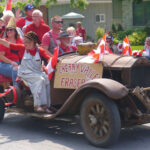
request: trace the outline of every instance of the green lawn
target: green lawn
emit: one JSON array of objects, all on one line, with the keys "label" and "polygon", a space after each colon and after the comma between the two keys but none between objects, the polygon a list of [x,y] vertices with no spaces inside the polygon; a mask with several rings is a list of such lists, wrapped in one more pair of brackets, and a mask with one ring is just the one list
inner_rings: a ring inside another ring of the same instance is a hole
[{"label": "green lawn", "polygon": [[138,45],[140,46],[131,46],[131,49],[134,50],[141,50],[145,47],[142,45]]}]

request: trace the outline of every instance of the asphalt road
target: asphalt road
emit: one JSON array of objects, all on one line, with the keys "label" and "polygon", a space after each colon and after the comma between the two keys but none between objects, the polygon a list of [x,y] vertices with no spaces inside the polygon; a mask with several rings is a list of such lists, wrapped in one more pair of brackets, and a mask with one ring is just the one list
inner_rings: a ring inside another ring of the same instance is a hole
[{"label": "asphalt road", "polygon": [[[14,113],[7,113],[4,120],[2,124],[0,124],[0,150],[101,150],[101,148],[97,148],[90,145],[86,140],[79,126],[79,124],[73,121],[66,121],[54,120],[52,121],[48,120],[44,120],[32,118],[27,116]],[[122,129],[118,143],[117,143],[112,147],[108,149],[110,150],[150,150],[150,124],[146,124],[144,125],[138,126],[125,129]]]}]

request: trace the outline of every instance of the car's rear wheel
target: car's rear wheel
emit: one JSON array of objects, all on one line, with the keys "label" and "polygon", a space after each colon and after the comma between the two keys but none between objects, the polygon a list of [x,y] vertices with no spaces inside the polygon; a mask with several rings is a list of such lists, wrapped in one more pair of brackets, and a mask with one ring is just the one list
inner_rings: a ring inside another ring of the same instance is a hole
[{"label": "car's rear wheel", "polygon": [[110,146],[116,142],[119,136],[121,127],[120,116],[118,109],[115,103],[110,99],[109,99],[105,96],[103,94],[95,93],[96,94],[91,94],[86,97],[81,107],[80,115],[81,119],[81,123],[85,136],[91,144],[101,147],[106,147]]},{"label": "car's rear wheel", "polygon": [[4,118],[5,110],[5,106],[4,102],[0,97],[0,124]]}]

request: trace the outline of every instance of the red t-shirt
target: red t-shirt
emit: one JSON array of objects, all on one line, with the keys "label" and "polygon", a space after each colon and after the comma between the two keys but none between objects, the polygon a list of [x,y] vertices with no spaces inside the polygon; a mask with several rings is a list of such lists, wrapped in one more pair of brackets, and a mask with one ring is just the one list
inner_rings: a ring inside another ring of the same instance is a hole
[{"label": "red t-shirt", "polygon": [[[15,44],[11,43],[10,46],[11,49],[17,50],[21,52],[22,56],[20,57],[23,57],[25,49],[25,48],[24,44]],[[39,49],[39,53],[40,57],[46,59],[47,61],[51,58],[50,57],[47,53],[45,49],[44,51],[44,49],[40,47]]]},{"label": "red t-shirt", "polygon": [[[59,55],[63,54],[62,53],[61,49],[62,50],[63,50],[64,53],[71,52],[73,51],[73,52],[77,51],[77,47],[72,45],[70,45],[70,46],[65,48],[62,44],[60,44],[59,49]],[[58,47],[53,50],[55,51],[59,48]],[[71,50],[72,47],[72,51]]]},{"label": "red t-shirt", "polygon": [[16,22],[16,26],[20,28],[23,28],[25,25],[26,20],[30,22],[32,22],[32,17],[29,17],[25,16],[27,17],[22,17]]},{"label": "red t-shirt", "polygon": [[82,26],[81,28],[77,28],[76,32],[76,36],[77,35],[83,38],[84,41],[85,39],[86,31],[85,30]]},{"label": "red t-shirt", "polygon": [[30,31],[31,31],[35,32],[38,36],[41,42],[42,40],[42,38],[44,34],[50,30],[49,26],[44,23],[41,23],[39,27],[36,27],[35,24],[32,23],[28,25],[27,26],[25,30],[25,34],[26,33]]},{"label": "red t-shirt", "polygon": [[[19,61],[20,57],[20,52],[15,53],[15,50],[11,48],[8,48],[0,44],[0,50],[1,52],[5,52],[5,55],[4,56],[9,59],[13,61]],[[16,41],[17,45],[18,43],[22,44],[23,42],[21,38],[18,38]],[[8,41],[6,38],[4,40]]]}]

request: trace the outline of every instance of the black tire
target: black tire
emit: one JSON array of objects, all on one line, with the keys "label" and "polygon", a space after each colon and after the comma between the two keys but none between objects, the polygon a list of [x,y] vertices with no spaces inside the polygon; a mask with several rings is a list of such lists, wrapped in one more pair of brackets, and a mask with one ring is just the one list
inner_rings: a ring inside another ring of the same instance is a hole
[{"label": "black tire", "polygon": [[5,110],[5,105],[3,100],[1,98],[0,101],[0,124],[4,118]]},{"label": "black tire", "polygon": [[121,127],[120,115],[117,107],[115,103],[110,99],[104,95],[99,93],[94,93],[96,94],[91,94],[86,97],[81,107],[80,115],[81,121],[81,125],[83,129],[85,136],[90,143],[95,146],[102,147],[108,147],[112,145],[116,142],[118,138],[120,133]]}]

